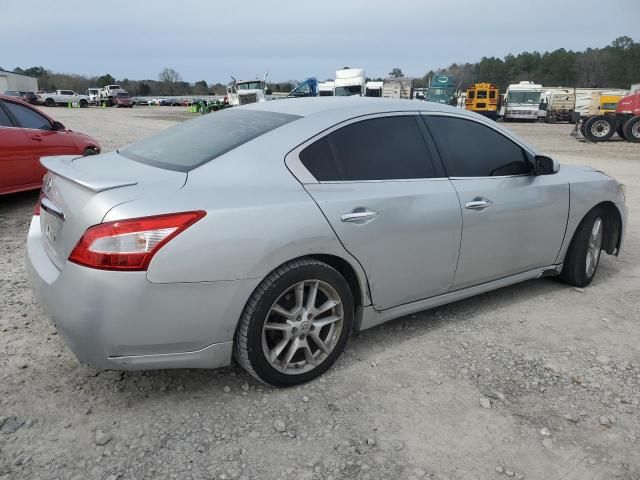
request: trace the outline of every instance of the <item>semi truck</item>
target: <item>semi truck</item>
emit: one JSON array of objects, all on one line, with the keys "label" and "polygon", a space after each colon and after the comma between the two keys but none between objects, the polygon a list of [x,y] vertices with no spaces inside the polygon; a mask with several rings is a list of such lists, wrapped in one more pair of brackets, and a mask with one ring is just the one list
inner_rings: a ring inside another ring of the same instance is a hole
[{"label": "semi truck", "polygon": [[227,86],[227,100],[230,106],[237,106],[254,103],[267,101],[267,86],[266,79],[269,73],[265,73],[262,79],[238,81],[233,77],[230,77],[234,80]]},{"label": "semi truck", "polygon": [[433,75],[430,79],[426,93],[425,100],[438,103],[452,105],[456,105],[457,101],[456,96],[456,81],[455,77],[448,75]]},{"label": "semi truck", "polygon": [[610,139],[616,132],[620,138],[636,143],[640,143],[640,92],[623,97],[617,104],[614,112],[589,116],[581,121],[580,130],[585,137],[594,142],[602,142]]},{"label": "semi truck", "polygon": [[500,96],[498,87],[489,83],[476,83],[468,88],[466,92],[466,96],[464,104],[465,109],[469,110],[488,117],[495,120],[498,116],[499,110]]}]

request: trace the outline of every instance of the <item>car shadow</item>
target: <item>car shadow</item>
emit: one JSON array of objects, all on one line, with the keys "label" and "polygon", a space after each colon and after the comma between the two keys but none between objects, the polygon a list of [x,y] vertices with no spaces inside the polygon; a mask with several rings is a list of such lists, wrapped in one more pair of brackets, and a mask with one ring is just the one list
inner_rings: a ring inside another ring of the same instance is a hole
[{"label": "car shadow", "polygon": [[[383,345],[386,350],[418,336],[425,335],[457,323],[468,322],[471,316],[476,317],[491,313],[498,307],[502,309],[518,303],[537,298],[541,298],[562,290],[572,288],[550,279],[532,280],[503,288],[445,305],[398,318],[364,331],[352,335],[347,344],[347,352],[338,361],[342,367],[348,367],[354,363],[373,360],[379,353],[379,346]],[[213,370],[190,369],[184,370],[161,370],[141,372],[127,372],[122,383],[122,387],[137,389],[140,382],[151,383],[145,398],[157,400],[168,394],[173,396],[185,392],[221,395],[228,386],[232,395],[246,395],[240,387],[249,385],[251,389],[273,390],[254,379],[234,362],[230,367]],[[394,335],[389,335],[390,330],[394,330]],[[356,352],[352,356],[349,352]]]}]

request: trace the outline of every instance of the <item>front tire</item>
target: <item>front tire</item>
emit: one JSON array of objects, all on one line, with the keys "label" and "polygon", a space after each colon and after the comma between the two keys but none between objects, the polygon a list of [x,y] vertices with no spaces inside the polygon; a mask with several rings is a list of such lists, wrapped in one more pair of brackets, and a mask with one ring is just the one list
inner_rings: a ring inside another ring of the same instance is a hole
[{"label": "front tire", "polygon": [[573,238],[565,258],[563,269],[560,276],[560,280],[568,284],[578,287],[583,287],[588,286],[592,281],[598,268],[601,253],[606,224],[605,219],[605,211],[601,208],[595,208],[588,213],[580,224]]},{"label": "front tire", "polygon": [[635,143],[640,143],[640,116],[634,116],[626,121],[623,126],[624,138],[629,141]]},{"label": "front tire", "polygon": [[336,360],[343,350],[353,324],[354,310],[352,294],[348,284],[342,275],[329,265],[314,259],[301,259],[286,263],[268,275],[255,290],[246,305],[235,334],[234,357],[245,370],[260,381],[275,386],[290,386],[306,382],[324,373]]},{"label": "front tire", "polygon": [[82,99],[79,102],[79,107],[82,108],[87,108],[88,106],[88,102],[86,100]]},{"label": "front tire", "polygon": [[49,107],[53,107],[57,105],[56,104],[55,100],[51,98],[47,98],[45,101],[45,106]]},{"label": "front tire", "polygon": [[615,131],[613,123],[610,118],[604,115],[598,115],[590,118],[585,122],[585,128],[584,135],[593,142],[602,142],[610,139]]}]

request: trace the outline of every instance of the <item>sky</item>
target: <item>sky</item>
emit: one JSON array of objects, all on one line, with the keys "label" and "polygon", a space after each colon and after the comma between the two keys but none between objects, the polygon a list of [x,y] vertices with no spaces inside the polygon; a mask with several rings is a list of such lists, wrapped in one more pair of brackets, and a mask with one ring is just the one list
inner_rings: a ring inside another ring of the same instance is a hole
[{"label": "sky", "polygon": [[312,76],[322,80],[335,77],[335,70],[344,66],[364,68],[368,77],[384,77],[396,66],[409,76],[421,76],[430,70],[456,63],[479,61],[482,56],[502,56],[523,51],[550,51],[560,48],[579,50],[589,47],[603,47],[619,36],[626,35],[640,42],[640,0],[536,0],[429,1],[425,0],[366,1],[358,0],[245,0],[241,1],[201,0],[139,0],[117,1],[73,0],[0,0],[0,67],[9,70],[20,67],[42,66],[52,71],[96,76],[108,73],[118,79],[157,79],[162,68],[169,67],[178,71],[183,80],[228,83],[231,75],[239,79],[252,79],[269,72],[270,81],[300,80]]}]

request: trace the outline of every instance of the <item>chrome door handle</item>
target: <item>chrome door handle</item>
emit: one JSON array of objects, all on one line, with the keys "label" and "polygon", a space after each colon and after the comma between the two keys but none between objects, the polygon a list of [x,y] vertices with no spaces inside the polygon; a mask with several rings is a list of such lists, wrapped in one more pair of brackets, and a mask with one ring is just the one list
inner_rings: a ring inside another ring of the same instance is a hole
[{"label": "chrome door handle", "polygon": [[367,210],[357,211],[343,214],[341,217],[342,222],[364,222],[373,218],[377,216],[378,212]]},{"label": "chrome door handle", "polygon": [[475,199],[471,201],[465,203],[465,208],[467,209],[478,210],[482,210],[489,207],[493,205],[492,201],[488,199]]}]

